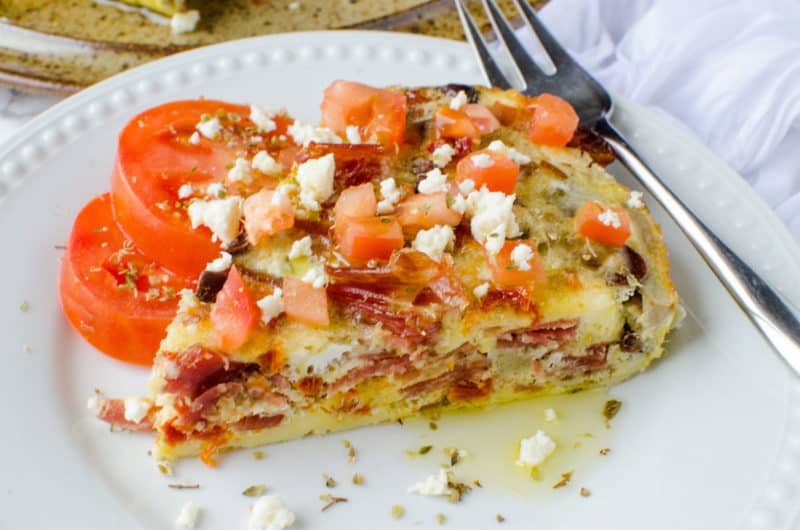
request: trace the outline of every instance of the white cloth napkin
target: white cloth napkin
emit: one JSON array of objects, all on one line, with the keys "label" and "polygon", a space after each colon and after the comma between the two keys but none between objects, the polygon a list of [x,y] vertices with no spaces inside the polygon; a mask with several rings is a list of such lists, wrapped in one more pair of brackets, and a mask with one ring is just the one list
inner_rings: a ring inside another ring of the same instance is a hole
[{"label": "white cloth napkin", "polygon": [[[661,109],[687,126],[718,155],[740,172],[776,211],[800,242],[800,73],[800,4],[797,0],[596,0],[551,0],[542,13],[544,20],[556,35],[593,74],[610,89],[646,105]],[[55,98],[26,95],[0,88],[0,141],[9,136],[31,117],[54,102]]]}]

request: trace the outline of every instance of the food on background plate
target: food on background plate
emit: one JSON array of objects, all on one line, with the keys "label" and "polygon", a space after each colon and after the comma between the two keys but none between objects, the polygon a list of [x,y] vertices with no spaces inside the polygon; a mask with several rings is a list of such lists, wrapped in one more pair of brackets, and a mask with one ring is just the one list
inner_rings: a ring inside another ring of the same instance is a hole
[{"label": "food on background plate", "polygon": [[[94,398],[98,417],[120,427],[157,433],[154,457],[169,459],[197,454],[211,465],[216,452],[389,421],[427,411],[471,407],[616,383],[642,370],[662,354],[665,337],[679,316],[661,233],[636,193],[617,183],[603,168],[614,158],[601,139],[577,125],[577,116],[567,103],[549,94],[530,99],[518,92],[458,85],[427,88],[377,88],[340,80],[325,90],[320,127],[294,121],[285,113],[206,100],[169,103],[136,116],[122,132],[111,192],[117,223],[143,261],[169,270],[171,281],[197,282],[181,292],[177,311],[155,356],[146,398]],[[100,264],[107,285],[116,280],[132,304],[152,287],[135,274],[119,276]],[[62,300],[76,328],[92,340],[67,307],[69,287],[62,281]],[[64,264],[75,263],[75,231]],[[98,251],[86,264],[109,258]]]}]

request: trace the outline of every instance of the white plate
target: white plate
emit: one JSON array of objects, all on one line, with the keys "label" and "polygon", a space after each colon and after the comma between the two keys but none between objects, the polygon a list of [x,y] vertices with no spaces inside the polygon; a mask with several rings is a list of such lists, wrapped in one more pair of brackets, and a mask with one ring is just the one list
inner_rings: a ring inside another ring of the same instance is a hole
[{"label": "white plate", "polygon": [[[195,462],[181,463],[179,480],[198,480],[203,487],[195,491],[169,490],[146,453],[151,440],[144,435],[114,434],[90,416],[84,405],[96,386],[122,396],[141,392],[147,371],[116,363],[92,350],[66,324],[56,299],[58,261],[74,215],[91,196],[108,190],[117,132],[134,113],[167,100],[201,96],[287,107],[301,119],[315,120],[322,89],[335,78],[349,78],[375,84],[432,84],[481,81],[469,49],[460,43],[398,34],[340,32],[279,35],[229,43],[175,56],[120,75],[78,94],[34,120],[0,151],[0,239],[6,247],[2,268],[3,365],[0,374],[2,429],[0,467],[0,528],[129,529],[171,528],[181,504],[191,498],[206,509],[201,528],[244,528],[249,500],[239,494],[246,485],[265,482],[299,515],[298,527],[368,529],[409,525],[416,520],[431,528],[436,511],[447,514],[449,528],[493,528],[497,512],[508,517],[503,528],[726,529],[797,529],[800,506],[800,383],[773,354],[667,217],[650,200],[671,251],[673,276],[690,316],[670,340],[670,357],[614,391],[626,403],[609,434],[613,450],[605,460],[581,470],[580,485],[590,485],[592,497],[579,497],[576,484],[532,499],[489,487],[471,494],[461,505],[451,505],[440,499],[406,497],[406,487],[436,469],[434,465],[409,464],[401,450],[419,445],[419,433],[396,425],[360,430],[346,435],[360,451],[356,468],[366,474],[369,486],[358,489],[346,483],[334,491],[352,500],[321,514],[322,471],[348,483],[349,471],[339,435],[298,441],[267,448],[268,458],[255,462],[247,452],[226,456],[222,467],[212,471]],[[675,126],[629,102],[619,101],[616,121],[646,157],[703,218],[794,302],[800,301],[800,250],[768,208],[738,176]],[[405,505],[409,514],[401,521],[391,521],[387,511],[395,502]],[[31,307],[26,313],[18,308],[25,299]],[[542,423],[532,417],[531,429]]]}]

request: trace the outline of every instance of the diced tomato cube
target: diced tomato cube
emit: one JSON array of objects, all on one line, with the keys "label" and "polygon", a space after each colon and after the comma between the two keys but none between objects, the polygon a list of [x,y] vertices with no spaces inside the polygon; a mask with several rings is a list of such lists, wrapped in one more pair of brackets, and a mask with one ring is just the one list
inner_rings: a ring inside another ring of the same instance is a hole
[{"label": "diced tomato cube", "polygon": [[469,179],[475,183],[475,188],[479,189],[485,185],[491,192],[501,192],[512,195],[516,186],[519,173],[521,167],[503,153],[488,149],[484,149],[470,154],[460,160],[456,167],[457,181],[463,181]]},{"label": "diced tomato cube", "polygon": [[627,240],[631,233],[629,213],[622,209],[607,206],[597,201],[588,201],[580,207],[576,213],[575,221],[578,234],[598,242],[617,247],[622,246]]},{"label": "diced tomato cube", "polygon": [[533,111],[529,133],[530,139],[535,143],[560,147],[565,146],[572,138],[579,123],[579,116],[571,105],[565,100],[552,94],[544,93],[532,99],[529,106]]},{"label": "diced tomato cube", "polygon": [[316,288],[311,285],[296,278],[287,277],[283,279],[283,298],[284,310],[288,318],[307,324],[325,326],[329,324],[328,303],[325,287]]},{"label": "diced tomato cube", "polygon": [[463,109],[464,113],[468,116],[481,135],[486,135],[500,128],[501,124],[492,111],[480,104],[466,104]]},{"label": "diced tomato cube", "polygon": [[[547,278],[541,258],[538,253],[536,243],[530,240],[516,240],[514,241],[506,241],[498,254],[494,256],[487,254],[488,261],[493,274],[494,283],[502,287],[537,286],[541,287],[547,285]],[[512,258],[512,253],[519,245],[526,245],[532,250],[532,256],[524,262],[530,268],[520,267]]]},{"label": "diced tomato cube", "polygon": [[245,344],[260,320],[260,310],[237,269],[234,265],[230,270],[226,281],[218,295],[210,315],[215,346],[224,351],[234,350]]},{"label": "diced tomato cube", "polygon": [[272,190],[263,190],[248,197],[244,202],[243,209],[245,229],[249,240],[252,244],[256,244],[263,238],[294,226],[295,214],[295,208],[287,197]]},{"label": "diced tomato cube", "polygon": [[342,191],[334,206],[334,222],[337,235],[341,237],[341,229],[346,223],[346,219],[352,217],[367,217],[375,215],[377,207],[377,201],[373,185],[370,181],[361,185],[349,187]]},{"label": "diced tomato cube", "polygon": [[325,90],[322,105],[322,125],[344,136],[347,126],[356,126],[365,142],[374,135],[381,144],[388,145],[400,144],[405,136],[407,99],[402,93],[369,86],[361,83],[346,81],[336,81]]},{"label": "diced tomato cube", "polygon": [[338,231],[341,235],[339,239],[339,246],[342,252],[347,258],[357,262],[366,262],[373,259],[382,260],[388,259],[394,251],[403,247],[404,239],[401,225],[395,217],[386,216],[382,217],[348,217]]},{"label": "diced tomato cube", "polygon": [[438,192],[429,194],[415,194],[408,197],[398,204],[397,209],[398,220],[404,229],[414,232],[432,227],[436,225],[444,225],[457,226],[460,222],[463,215],[448,206],[448,197],[446,192]]}]

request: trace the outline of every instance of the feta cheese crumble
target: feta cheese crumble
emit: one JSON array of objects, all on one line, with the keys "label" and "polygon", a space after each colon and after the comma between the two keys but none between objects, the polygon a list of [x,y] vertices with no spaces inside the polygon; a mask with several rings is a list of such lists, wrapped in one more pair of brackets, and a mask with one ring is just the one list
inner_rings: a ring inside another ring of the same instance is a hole
[{"label": "feta cheese crumble", "polygon": [[260,497],[254,504],[247,525],[248,530],[285,530],[291,527],[295,521],[295,516],[278,497],[270,495]]},{"label": "feta cheese crumble", "polygon": [[397,188],[395,179],[390,177],[381,181],[380,184],[380,191],[383,198],[377,205],[377,213],[381,215],[389,213],[393,211],[397,202],[400,200],[401,194],[400,190]]},{"label": "feta cheese crumble", "polygon": [[320,208],[320,203],[328,199],[333,193],[333,179],[335,171],[335,162],[333,153],[330,153],[322,157],[315,159],[311,159],[298,166],[297,170],[296,179],[300,187],[300,201],[303,206],[312,211],[318,211]]},{"label": "feta cheese crumble", "polygon": [[146,417],[153,403],[149,399],[138,397],[124,399],[124,418],[128,421],[138,424]]},{"label": "feta cheese crumble", "polygon": [[465,195],[469,195],[473,191],[475,190],[475,182],[471,179],[466,179],[458,184],[458,188],[460,192]]},{"label": "feta cheese crumble", "polygon": [[345,128],[345,133],[347,140],[350,144],[362,144],[362,139],[359,130],[358,126],[350,125]]},{"label": "feta cheese crumble", "polygon": [[252,161],[252,168],[253,168],[267,175],[277,175],[282,173],[282,166],[266,151],[261,150],[255,155]]},{"label": "feta cheese crumble", "polygon": [[530,260],[534,257],[534,253],[530,246],[526,244],[519,244],[511,251],[510,258],[516,268],[521,271],[527,271],[531,269]]},{"label": "feta cheese crumble", "polygon": [[448,188],[446,182],[446,175],[442,173],[438,167],[426,172],[424,180],[420,181],[417,188],[420,193],[427,194],[439,192],[446,192]]},{"label": "feta cheese crumble", "polygon": [[502,153],[518,165],[525,165],[531,163],[531,158],[523,154],[512,147],[508,146],[500,140],[494,140],[488,145],[488,149],[493,151]]},{"label": "feta cheese crumble", "polygon": [[487,281],[477,286],[473,289],[473,293],[476,298],[480,300],[487,295],[490,285]]},{"label": "feta cheese crumble", "polygon": [[445,225],[438,225],[426,230],[420,230],[417,234],[412,244],[413,248],[424,253],[437,262],[441,260],[443,254],[446,248],[453,243],[455,237],[452,227]]},{"label": "feta cheese crumble", "polygon": [[621,227],[621,221],[617,213],[610,209],[607,209],[600,214],[599,214],[597,219],[603,224],[610,227],[617,228]]},{"label": "feta cheese crumble", "polygon": [[479,153],[470,157],[470,159],[476,168],[487,168],[491,167],[495,165],[495,163],[491,156],[485,153]]},{"label": "feta cheese crumble", "polygon": [[207,120],[199,122],[195,127],[198,132],[205,137],[209,139],[213,139],[217,137],[220,133],[222,129],[222,125],[217,117],[214,117]]},{"label": "feta cheese crumble", "polygon": [[314,288],[319,289],[325,286],[328,282],[328,278],[323,266],[321,264],[317,264],[308,270],[301,279],[305,283],[311,284]]},{"label": "feta cheese crumble", "polygon": [[240,181],[249,182],[251,179],[251,174],[250,165],[246,159],[239,157],[235,161],[228,173],[227,178],[230,182],[236,182]]},{"label": "feta cheese crumble", "polygon": [[449,103],[449,108],[455,111],[461,110],[468,102],[468,98],[465,92],[462,90],[455,95],[457,96],[452,97]]},{"label": "feta cheese crumble", "polygon": [[178,191],[178,199],[184,199],[188,198],[192,196],[194,192],[193,186],[188,183],[184,183],[186,184],[181,185]]},{"label": "feta cheese crumble", "polygon": [[269,324],[269,322],[280,315],[284,310],[282,289],[276,287],[273,292],[273,293],[262,298],[256,302],[257,305],[261,311],[261,319],[264,324]]},{"label": "feta cheese crumble", "polygon": [[543,430],[537,430],[537,432],[531,437],[520,440],[520,450],[518,459],[515,464],[524,467],[536,467],[546,460],[556,449],[556,444]]},{"label": "feta cheese crumble", "polygon": [[217,240],[227,243],[236,238],[239,232],[239,226],[242,215],[243,201],[238,195],[226,198],[207,201],[203,200],[196,200],[189,205],[188,212],[193,229],[203,226],[208,227]]},{"label": "feta cheese crumble", "polygon": [[192,501],[188,501],[182,508],[175,522],[175,526],[179,529],[184,530],[191,530],[196,527],[200,514],[200,507]]},{"label": "feta cheese crumble", "polygon": [[490,254],[498,254],[506,239],[519,236],[521,232],[513,212],[513,204],[515,200],[515,195],[507,195],[501,192],[490,192],[484,185],[480,190],[471,192],[463,203],[457,199],[454,203],[454,207],[464,208],[464,212],[471,214],[470,226],[472,235],[477,242],[482,243]]},{"label": "feta cheese crumble", "polygon": [[449,485],[451,475],[446,469],[440,469],[438,475],[430,475],[423,481],[416,483],[408,489],[408,493],[431,496],[448,496],[452,491]]},{"label": "feta cheese crumble", "polygon": [[556,411],[552,408],[546,408],[544,411],[545,421],[550,422],[556,421],[558,418]]},{"label": "feta cheese crumble", "polygon": [[223,184],[219,182],[214,182],[207,187],[205,192],[207,196],[215,198],[222,198],[225,193],[225,188]]},{"label": "feta cheese crumble", "polygon": [[277,126],[275,122],[267,112],[263,109],[254,105],[251,105],[249,119],[256,125],[258,132],[268,133],[274,131]]},{"label": "feta cheese crumble", "polygon": [[299,10],[301,5],[299,1],[293,1],[288,5],[288,9],[291,11],[295,11]]},{"label": "feta cheese crumble", "polygon": [[176,35],[184,33],[191,32],[195,30],[200,19],[200,14],[198,10],[188,10],[190,11],[180,12],[173,14],[170,20],[170,26],[172,34]]},{"label": "feta cheese crumble", "polygon": [[190,137],[189,136],[188,142],[193,145],[199,145],[200,141],[200,136],[198,132],[194,131]]},{"label": "feta cheese crumble", "polygon": [[229,269],[232,265],[232,256],[229,252],[221,252],[219,257],[207,264],[205,270],[212,272],[223,272]]},{"label": "feta cheese crumble", "polygon": [[643,196],[642,192],[634,190],[630,192],[629,198],[627,199],[626,204],[629,208],[636,209],[640,209],[644,207],[644,204],[642,200]]},{"label": "feta cheese crumble", "polygon": [[302,257],[310,257],[312,254],[312,247],[311,249],[312,240],[310,236],[306,236],[302,238],[293,242],[292,246],[289,252],[288,257],[291,261]]},{"label": "feta cheese crumble", "polygon": [[436,147],[432,154],[432,160],[435,166],[442,168],[446,166],[451,162],[453,157],[457,153],[453,146],[447,143],[445,143],[437,147]]},{"label": "feta cheese crumble", "polygon": [[288,127],[287,131],[295,143],[307,147],[312,141],[318,143],[342,143],[341,138],[334,132],[328,128],[318,127],[311,125],[296,122]]}]

